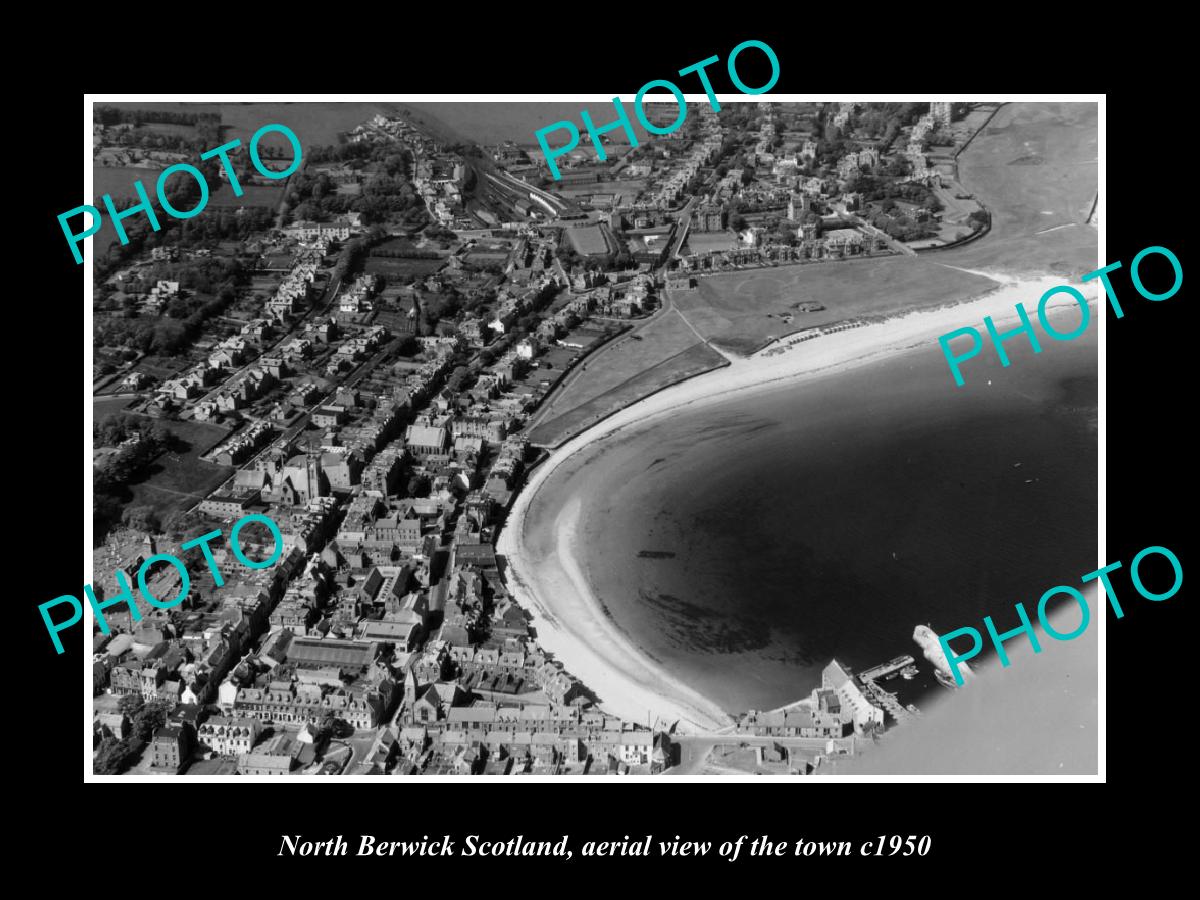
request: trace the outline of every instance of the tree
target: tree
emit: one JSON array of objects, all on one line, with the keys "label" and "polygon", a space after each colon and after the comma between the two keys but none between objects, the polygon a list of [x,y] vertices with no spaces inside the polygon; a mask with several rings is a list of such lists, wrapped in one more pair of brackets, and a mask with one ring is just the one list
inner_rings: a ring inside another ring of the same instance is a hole
[{"label": "tree", "polygon": [[112,524],[119,520],[122,508],[121,500],[102,491],[102,479],[94,477],[93,514],[94,538],[96,542],[102,543],[104,538]]},{"label": "tree", "polygon": [[122,523],[134,530],[149,533],[156,534],[162,532],[162,523],[157,513],[152,507],[146,506],[128,507],[122,515]]},{"label": "tree", "polygon": [[447,386],[450,391],[457,393],[463,388],[470,374],[469,369],[465,366],[457,366],[447,380]]},{"label": "tree", "polygon": [[409,496],[414,497],[426,496],[430,487],[430,482],[427,476],[418,474],[414,474],[409,480],[406,486],[406,491]]},{"label": "tree", "polygon": [[98,446],[115,446],[127,438],[132,420],[129,416],[122,414],[109,416],[94,423],[93,430],[93,439]]},{"label": "tree", "polygon": [[128,738],[119,740],[112,738],[107,738],[102,742],[93,764],[93,770],[96,775],[111,775],[122,774],[141,748],[142,744]]},{"label": "tree", "polygon": [[173,539],[181,541],[185,538],[189,529],[193,526],[195,519],[192,513],[181,510],[174,510],[162,520],[161,531],[170,535]]},{"label": "tree", "polygon": [[128,694],[121,697],[118,701],[118,710],[125,715],[131,717],[139,711],[145,703],[140,694]]}]

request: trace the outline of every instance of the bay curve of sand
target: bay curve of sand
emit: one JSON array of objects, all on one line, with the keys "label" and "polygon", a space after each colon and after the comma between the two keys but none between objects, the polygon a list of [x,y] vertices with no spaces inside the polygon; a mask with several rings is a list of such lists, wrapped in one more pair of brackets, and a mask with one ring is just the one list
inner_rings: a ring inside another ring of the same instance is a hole
[{"label": "bay curve of sand", "polygon": [[[553,553],[535,553],[525,540],[530,503],[552,473],[567,459],[617,431],[706,405],[717,399],[786,381],[799,387],[818,373],[828,374],[874,362],[915,347],[927,346],[930,353],[942,354],[937,337],[969,325],[983,332],[982,317],[990,315],[996,325],[1019,321],[1015,306],[1020,301],[1035,324],[1037,302],[1047,290],[1065,284],[1061,277],[1019,278],[983,271],[999,285],[985,295],[953,305],[909,312],[884,321],[789,345],[786,336],[748,358],[733,359],[730,365],[689,379],[626,407],[565,443],[536,467],[518,493],[496,544],[498,553],[506,559],[508,588],[518,603],[532,614],[539,644],[595,693],[602,709],[629,721],[663,726],[678,723],[677,731],[687,733],[728,729],[734,719],[714,703],[696,692],[636,646],[614,623],[584,577],[575,540],[585,486],[571,484],[554,523],[556,538]],[[1057,294],[1046,308],[1068,319],[1058,330],[1068,333],[1076,321],[1077,303],[1067,295]],[[1098,327],[1095,285],[1075,285],[1089,300],[1093,328]],[[983,353],[994,353],[985,333]],[[971,379],[970,362],[963,365],[964,378]],[[955,390],[947,368],[948,390]],[[1038,334],[1043,346],[1053,342]]]}]

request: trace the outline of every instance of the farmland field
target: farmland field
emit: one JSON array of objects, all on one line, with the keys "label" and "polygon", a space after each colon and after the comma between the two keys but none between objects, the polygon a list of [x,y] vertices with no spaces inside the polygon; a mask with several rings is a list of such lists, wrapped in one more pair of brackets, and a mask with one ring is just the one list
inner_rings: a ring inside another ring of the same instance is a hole
[{"label": "farmland field", "polygon": [[115,203],[124,198],[132,199],[136,197],[135,182],[140,180],[148,195],[154,198],[156,181],[161,171],[161,168],[127,167],[93,166],[93,191],[94,203],[103,210],[102,195],[106,193],[110,195]]},{"label": "farmland field", "polygon": [[[802,329],[857,318],[893,314],[914,308],[935,306],[976,296],[994,288],[998,284],[989,278],[945,266],[931,259],[903,256],[785,266],[710,276],[699,279],[697,290],[671,293],[676,305],[698,331],[720,347],[746,356],[770,341]],[[826,307],[821,311],[799,314],[792,304],[812,300]],[[775,317],[788,312],[796,315],[791,324]]]},{"label": "farmland field", "polygon": [[664,387],[724,364],[723,356],[702,343],[675,311],[669,311],[637,331],[618,338],[586,359],[551,396],[538,423],[530,432],[530,440],[537,444],[554,445],[624,407]]},{"label": "farmland field", "polygon": [[[347,132],[368,121],[378,113],[389,114],[395,104],[363,102],[308,102],[304,103],[231,103],[221,104],[223,140],[241,139],[245,147],[256,130],[267,123],[284,124],[295,132],[303,148],[338,144],[338,133]],[[284,136],[276,132],[262,138],[265,144],[287,149],[290,145]]]},{"label": "farmland field", "polygon": [[[117,206],[124,199],[135,199],[137,195],[133,184],[140,180],[149,197],[154,200],[156,181],[162,169],[135,167],[114,167],[93,165],[93,203],[104,215],[100,230],[92,238],[96,258],[102,257],[111,245],[118,242],[118,237],[110,221],[101,198],[105,194],[109,194]],[[76,224],[82,221],[81,216],[70,220]]]},{"label": "farmland field", "polygon": [[[138,167],[93,166],[93,204],[105,211],[100,197],[107,192],[119,206],[121,199],[136,199],[134,183],[140,180],[149,197],[156,202],[156,185],[161,169]],[[265,206],[276,210],[283,196],[283,187],[260,185],[243,185],[244,196],[236,197],[228,183],[221,182],[210,185],[210,195],[207,207],[231,207]],[[91,240],[95,242],[95,254],[100,258],[111,245],[119,240],[104,211],[105,218],[100,229]],[[174,177],[188,177],[181,174]]]}]

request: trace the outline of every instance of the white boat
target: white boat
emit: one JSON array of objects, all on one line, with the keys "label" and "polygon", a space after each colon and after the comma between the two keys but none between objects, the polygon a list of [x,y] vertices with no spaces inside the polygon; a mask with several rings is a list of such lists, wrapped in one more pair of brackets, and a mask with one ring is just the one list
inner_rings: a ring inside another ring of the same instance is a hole
[{"label": "white boat", "polygon": [[[914,628],[913,637],[914,641],[921,647],[925,659],[933,665],[938,681],[946,686],[954,688],[958,687],[946,656],[941,647],[939,636],[929,625],[919,625]],[[958,667],[964,682],[968,681],[973,677],[973,673],[965,662],[959,662]]]}]

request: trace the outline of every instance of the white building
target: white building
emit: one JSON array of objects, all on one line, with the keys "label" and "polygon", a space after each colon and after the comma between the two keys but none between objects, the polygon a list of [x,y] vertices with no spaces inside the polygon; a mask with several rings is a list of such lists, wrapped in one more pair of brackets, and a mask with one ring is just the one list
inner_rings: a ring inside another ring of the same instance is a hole
[{"label": "white building", "polygon": [[860,733],[872,726],[882,729],[884,722],[884,710],[875,705],[865,696],[853,677],[834,659],[822,672],[822,686],[836,691],[843,708],[843,713],[848,716],[853,723],[856,732]]}]

